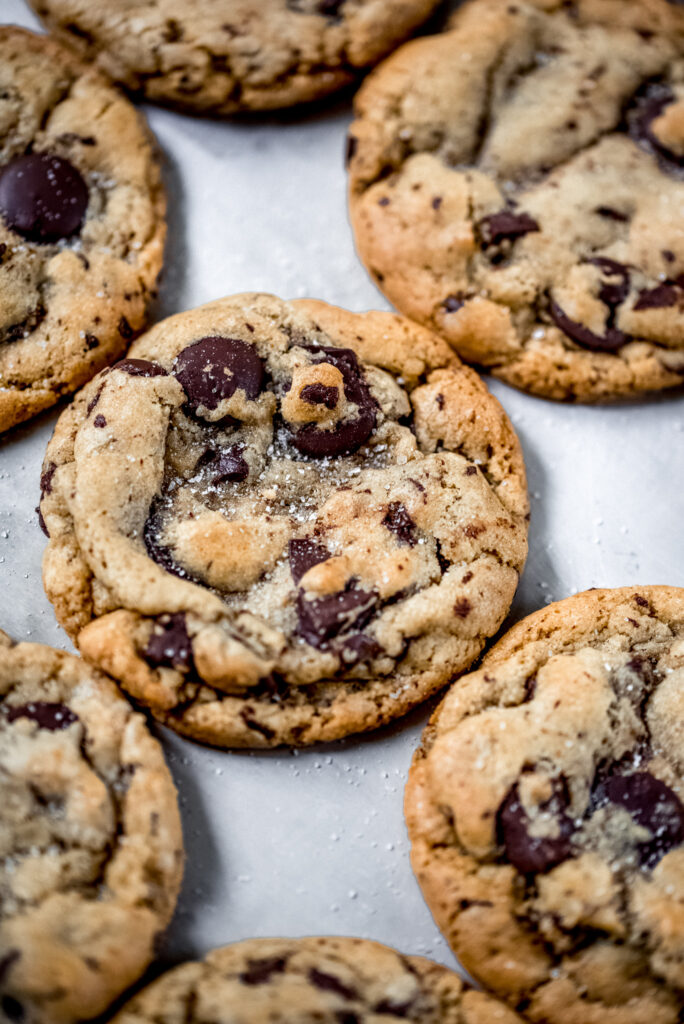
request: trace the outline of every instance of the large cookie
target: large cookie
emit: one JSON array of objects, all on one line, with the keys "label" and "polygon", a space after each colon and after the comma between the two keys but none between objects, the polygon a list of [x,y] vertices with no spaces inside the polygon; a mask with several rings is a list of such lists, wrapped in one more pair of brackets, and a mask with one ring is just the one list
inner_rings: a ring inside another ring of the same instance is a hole
[{"label": "large cookie", "polygon": [[134,712],[114,684],[77,658],[41,645],[23,643],[16,646],[0,631],[0,1020],[17,1024],[69,1024],[95,1016],[142,974],[153,955],[155,939],[169,921],[179,891],[183,858],[181,829],[174,786],[157,741],[151,737],[143,716]]},{"label": "large cookie", "polygon": [[357,938],[252,939],[210,952],[203,962],[188,963],[167,973],[130,1001],[111,1022],[120,1024],[203,1024],[210,1021],[229,1021],[233,1024],[377,1024],[404,1021],[416,1024],[522,1024],[521,1018],[491,996],[465,988],[457,975],[445,967],[419,957],[407,957],[377,943]]},{"label": "large cookie", "polygon": [[431,910],[457,955],[476,978],[538,1024],[678,1024],[684,997],[684,590],[664,586],[589,591],[550,606],[517,624],[487,655],[480,670],[461,679],[449,692],[429,724],[411,770],[406,801],[413,865]]},{"label": "large cookie", "polygon": [[137,341],[126,359],[88,385],[59,420],[43,466],[41,511],[50,539],[44,559],[44,583],[60,621],[88,658],[108,671],[166,724],[190,736],[219,745],[305,744],[375,727],[408,711],[469,666],[507,613],[526,554],[527,506],[524,467],[517,439],[504,412],[473,371],[463,366],[444,342],[417,325],[388,313],[353,314],[313,301],[288,303],[267,295],[243,294],[165,320]]},{"label": "large cookie", "polygon": [[124,351],[134,334],[144,326],[146,310],[161,266],[165,233],[165,203],[158,165],[146,124],[127,99],[99,74],[79,63],[70,52],[48,39],[14,27],[0,26],[0,432],[30,417],[77,388]]},{"label": "large cookie", "polygon": [[381,288],[400,311],[437,330],[466,360],[489,367],[496,376],[530,393],[561,400],[597,401],[681,384],[684,379],[684,6],[660,0],[472,0],[457,11],[449,33],[407,44],[370,77],[357,97],[357,116],[349,141],[352,217],[359,253]]},{"label": "large cookie", "polygon": [[57,35],[129,88],[149,99],[192,111],[228,114],[240,111],[281,108],[322,97],[356,80],[364,69],[377,62],[428,17],[439,0],[259,0],[193,0],[118,0],[114,5],[106,0],[30,0],[31,5]]}]

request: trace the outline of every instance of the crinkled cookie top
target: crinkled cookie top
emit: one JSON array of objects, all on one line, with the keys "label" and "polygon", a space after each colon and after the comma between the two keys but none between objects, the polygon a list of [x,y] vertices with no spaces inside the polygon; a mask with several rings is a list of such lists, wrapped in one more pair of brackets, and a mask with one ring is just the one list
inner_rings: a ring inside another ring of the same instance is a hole
[{"label": "crinkled cookie top", "polygon": [[181,1019],[188,1024],[212,1024],[221,1015],[235,1024],[265,1024],[272,1021],[295,1021],[299,1024],[389,1024],[399,1020],[417,1024],[521,1024],[521,1018],[491,997],[465,988],[456,973],[422,958],[406,957],[378,943],[352,938],[253,939],[210,952],[202,963],[188,963],[169,972],[133,999],[114,1019],[113,1024],[172,1024]]},{"label": "crinkled cookie top", "polygon": [[[387,314],[354,315],[317,303],[290,303],[259,295],[234,297],[175,317],[157,326],[136,344],[127,359],[93,381],[61,419],[44,463],[42,513],[50,538],[45,561],[45,583],[60,619],[88,656],[109,670],[125,687],[179,727],[217,742],[278,743],[365,728],[402,711],[467,667],[500,624],[511,602],[526,552],[527,501],[521,452],[509,422],[478,377],[455,359],[444,344],[421,328]],[[334,680],[318,697],[307,687]]]},{"label": "crinkled cookie top", "polygon": [[684,9],[665,0],[519,0],[472,0],[457,11],[448,33],[407,44],[370,77],[358,96],[350,140],[351,211],[360,254],[382,289],[401,311],[438,330],[465,359],[491,367],[495,375],[536,394],[563,400],[595,400],[682,384],[684,368]]},{"label": "crinkled cookie top", "polygon": [[152,738],[142,715],[135,713],[113,684],[76,657],[34,644],[13,644],[0,631],[0,769],[2,797],[0,804],[0,1020],[22,1024],[70,1024],[96,1015],[141,975],[152,958],[155,939],[170,919],[180,887],[183,851],[175,789],[157,741]]},{"label": "crinkled cookie top", "polygon": [[374,63],[404,39],[429,16],[439,0],[258,0],[203,0],[189,4],[183,0],[118,0],[114,5],[103,0],[29,0],[51,30],[121,83],[151,99],[194,111],[228,114],[238,111],[280,108],[322,97],[354,81],[362,69]]},{"label": "crinkled cookie top", "polygon": [[161,266],[165,233],[165,203],[156,156],[143,118],[115,87],[52,40],[11,26],[0,26],[0,432],[40,411],[89,380],[100,369],[121,354],[145,322],[146,309]]},{"label": "crinkled cookie top", "polygon": [[533,1020],[547,1024],[591,1024],[595,1022],[676,1024],[680,1019],[684,987],[684,591],[663,586],[583,593],[542,610],[519,624],[494,647],[479,670],[456,683],[436,713],[413,765],[406,801],[414,865],[430,905],[466,968]]}]

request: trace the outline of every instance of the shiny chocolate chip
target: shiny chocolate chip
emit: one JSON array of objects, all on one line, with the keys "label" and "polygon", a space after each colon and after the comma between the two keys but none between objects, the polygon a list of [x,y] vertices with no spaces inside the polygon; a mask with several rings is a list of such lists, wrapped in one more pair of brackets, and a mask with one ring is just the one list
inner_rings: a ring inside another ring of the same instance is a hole
[{"label": "shiny chocolate chip", "polygon": [[348,1000],[354,1000],[358,999],[358,993],[352,988],[333,975],[315,968],[311,968],[308,975],[310,983],[320,990],[331,992]]},{"label": "shiny chocolate chip", "polygon": [[331,639],[342,633],[354,629],[361,630],[373,615],[377,601],[377,594],[373,591],[365,591],[357,587],[352,583],[343,591],[317,598],[308,598],[305,593],[300,592],[297,601],[297,609],[298,619],[297,634],[313,647],[324,648]]},{"label": "shiny chocolate chip", "polygon": [[248,962],[247,969],[239,975],[240,981],[245,985],[255,986],[263,984],[269,981],[274,975],[283,973],[287,963],[287,957],[275,956],[267,958],[251,959]]},{"label": "shiny chocolate chip", "polygon": [[6,720],[11,723],[20,718],[26,718],[37,723],[39,728],[51,731],[57,731],[66,729],[71,725],[79,720],[77,715],[66,706],[57,702],[34,701],[22,705],[6,708]]},{"label": "shiny chocolate chip", "polygon": [[628,266],[606,257],[597,257],[587,260],[589,264],[596,266],[600,271],[604,280],[599,291],[599,298],[606,305],[612,309],[622,304],[629,294],[631,278],[630,270]]},{"label": "shiny chocolate chip", "polygon": [[264,378],[263,364],[254,346],[241,340],[221,337],[206,337],[183,349],[177,357],[173,373],[185,391],[190,409],[195,412],[200,405],[209,410],[216,409],[220,402],[231,397],[238,390],[242,389],[249,400],[256,399],[262,389]]},{"label": "shiny chocolate chip", "polygon": [[192,644],[187,630],[186,617],[184,613],[175,613],[158,620],[148,641],[145,651],[145,657],[147,661],[156,666],[166,666],[178,669],[190,669],[193,665]]},{"label": "shiny chocolate chip", "polygon": [[227,450],[219,451],[209,448],[200,459],[196,468],[207,468],[213,484],[229,482],[235,483],[244,481],[249,475],[249,466],[242,454],[244,448],[236,444]]},{"label": "shiny chocolate chip", "polygon": [[291,539],[289,545],[289,555],[290,569],[294,582],[298,583],[308,570],[317,564],[327,560],[331,557],[329,552],[324,546],[309,538]]},{"label": "shiny chocolate chip", "polygon": [[609,802],[625,808],[637,825],[649,830],[653,838],[639,845],[639,855],[642,864],[652,869],[670,850],[684,844],[684,806],[672,789],[648,772],[639,772],[631,775],[614,776],[602,784],[601,790],[597,796],[600,802],[601,795]]},{"label": "shiny chocolate chip", "polygon": [[329,347],[303,346],[315,356],[313,363],[326,362],[336,366],[342,374],[344,391],[346,399],[357,406],[356,418],[341,421],[333,429],[325,430],[314,424],[309,424],[293,433],[292,443],[302,454],[317,458],[341,456],[355,452],[367,441],[376,425],[377,407],[366,382],[363,378],[356,354],[350,349]]},{"label": "shiny chocolate chip", "polygon": [[651,82],[637,95],[634,106],[628,117],[629,134],[642,147],[653,153],[657,158],[661,168],[666,171],[680,170],[684,165],[684,159],[678,154],[672,152],[659,140],[652,128],[653,122],[658,119],[667,106],[676,101],[676,97],[671,88],[663,82]]},{"label": "shiny chocolate chip", "polygon": [[527,213],[517,213],[512,210],[502,210],[479,221],[477,227],[484,250],[493,246],[498,246],[507,241],[514,242],[530,233],[540,232],[540,227],[537,221]]},{"label": "shiny chocolate chip", "polygon": [[382,521],[382,525],[395,535],[399,543],[413,547],[417,544],[416,531],[416,525],[404,505],[401,502],[395,501],[389,504],[387,511]]},{"label": "shiny chocolate chip", "polygon": [[549,308],[550,315],[553,322],[564,334],[581,347],[592,351],[603,352],[615,352],[630,341],[631,337],[616,327],[608,327],[604,335],[597,335],[586,326],[571,319],[557,303],[551,301]]},{"label": "shiny chocolate chip", "polygon": [[550,800],[541,807],[542,812],[553,815],[557,820],[558,835],[554,837],[536,837],[529,834],[530,821],[520,801],[517,784],[513,787],[499,809],[497,819],[499,837],[507,858],[520,873],[529,874],[544,873],[571,856],[571,837],[574,830],[573,821],[566,813],[568,802],[562,782],[558,780],[554,785],[554,793]]},{"label": "shiny chocolate chip", "polygon": [[159,364],[151,361],[140,359],[125,359],[114,364],[113,368],[132,376],[152,377],[168,375],[168,372]]},{"label": "shiny chocolate chip", "polygon": [[82,226],[89,200],[88,188],[79,171],[66,159],[47,153],[32,153],[17,157],[0,170],[0,212],[9,228],[28,240],[41,243],[50,243],[75,235]]},{"label": "shiny chocolate chip", "polygon": [[327,386],[319,383],[304,386],[300,392],[300,399],[308,404],[318,404],[323,405],[330,410],[335,408],[339,399],[339,389],[335,386]]},{"label": "shiny chocolate chip", "polygon": [[345,638],[339,643],[338,651],[343,669],[355,667],[357,665],[371,660],[383,652],[383,648],[377,641],[363,633],[359,633]]},{"label": "shiny chocolate chip", "polygon": [[633,311],[641,311],[674,307],[684,301],[684,288],[678,280],[677,282],[666,282],[659,285],[654,288],[640,291]]}]

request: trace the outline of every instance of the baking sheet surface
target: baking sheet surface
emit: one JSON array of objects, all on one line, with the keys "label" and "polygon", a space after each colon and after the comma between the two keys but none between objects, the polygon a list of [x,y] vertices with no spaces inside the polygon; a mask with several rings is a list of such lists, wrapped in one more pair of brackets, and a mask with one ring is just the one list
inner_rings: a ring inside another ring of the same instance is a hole
[{"label": "baking sheet surface", "polygon": [[[204,749],[159,729],[180,792],[188,860],[182,897],[161,956],[170,960],[198,956],[213,946],[257,935],[348,934],[371,938],[453,965],[454,960],[427,911],[411,872],[402,809],[403,785],[427,712],[421,711],[377,735],[304,752],[226,753]],[[345,100],[306,117],[294,114],[252,123],[219,123],[148,108],[149,118],[164,153],[170,212],[167,264],[157,318],[242,290],[269,290],[285,298],[312,296],[358,311],[388,307],[355,256],[346,211],[343,148],[351,108]],[[513,420],[524,447],[532,503],[531,553],[512,613],[512,621],[558,598],[589,587],[657,583],[684,585],[684,396],[681,392],[609,408],[557,406],[490,383]],[[40,564],[45,541],[35,515],[42,457],[58,414],[53,411],[12,432],[0,445],[0,626],[15,637],[69,648],[42,590]],[[37,21],[21,0],[0,0],[0,20],[37,28]]]}]

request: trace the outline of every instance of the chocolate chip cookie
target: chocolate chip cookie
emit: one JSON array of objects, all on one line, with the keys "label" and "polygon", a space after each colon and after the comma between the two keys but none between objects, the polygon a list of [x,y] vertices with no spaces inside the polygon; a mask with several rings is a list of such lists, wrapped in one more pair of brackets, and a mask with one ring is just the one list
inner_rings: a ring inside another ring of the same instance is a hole
[{"label": "chocolate chip cookie", "polygon": [[131,90],[149,99],[189,111],[223,115],[243,111],[283,108],[325,96],[356,80],[361,73],[410,35],[433,11],[439,0],[259,0],[196,0],[191,5],[181,0],[118,0],[114,5],[103,0],[29,0],[32,6],[54,33]]},{"label": "chocolate chip cookie", "polygon": [[157,741],[152,738],[142,715],[134,712],[112,682],[73,656],[35,644],[14,644],[0,631],[0,983],[0,1020],[17,1024],[69,1024],[95,1016],[142,974],[153,955],[154,938],[168,923],[176,901],[182,873],[182,838],[174,786]]},{"label": "chocolate chip cookie", "polygon": [[50,539],[44,559],[44,582],[59,619],[87,658],[106,670],[165,724],[199,740],[218,745],[261,746],[312,743],[375,727],[408,711],[471,664],[509,609],[526,553],[528,510],[524,467],[517,439],[504,412],[473,371],[463,366],[443,341],[410,321],[386,313],[353,314],[313,301],[286,303],[271,295],[235,296],[168,319],[139,339],[124,360],[92,381],[61,416],[43,464],[41,512]]},{"label": "chocolate chip cookie", "polygon": [[158,164],[146,125],[129,101],[99,74],[85,67],[67,50],[48,39],[11,26],[0,26],[0,432],[54,404],[61,396],[77,388],[124,351],[145,323],[146,311],[162,262],[165,227],[165,203]]},{"label": "chocolate chip cookie", "polygon": [[448,33],[406,44],[372,75],[359,93],[349,143],[351,212],[359,253],[379,286],[400,311],[437,330],[467,361],[488,367],[494,375],[532,394],[565,401],[597,401],[680,385],[684,380],[684,6],[662,0],[472,0],[457,10]]},{"label": "chocolate chip cookie", "polygon": [[300,1024],[369,1024],[376,1021],[406,1021],[418,1024],[522,1024],[521,1018],[492,997],[466,988],[456,974],[446,968],[423,958],[404,956],[378,943],[354,938],[253,939],[210,952],[203,962],[188,963],[167,973],[128,1003],[113,1020],[111,1024],[174,1024],[182,1019],[187,1024],[199,1024],[220,1019],[242,1024],[295,1021]]},{"label": "chocolate chip cookie", "polygon": [[413,865],[432,912],[459,958],[478,980],[538,1024],[678,1024],[684,999],[684,590],[660,586],[589,591],[545,608],[516,625],[486,656],[479,671],[462,678],[450,691],[430,722],[412,767],[405,800]]}]

